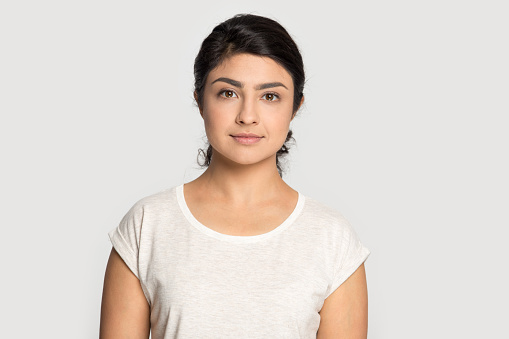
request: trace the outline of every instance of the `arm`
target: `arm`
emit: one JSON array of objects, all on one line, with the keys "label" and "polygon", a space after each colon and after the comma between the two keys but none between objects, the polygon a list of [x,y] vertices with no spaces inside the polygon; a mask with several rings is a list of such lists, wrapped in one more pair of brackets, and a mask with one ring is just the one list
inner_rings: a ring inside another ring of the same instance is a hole
[{"label": "arm", "polygon": [[368,311],[368,303],[366,278],[364,264],[362,264],[357,270],[326,299],[320,312],[321,319],[317,335],[317,339],[367,339]]},{"label": "arm", "polygon": [[131,271],[117,252],[112,248],[108,262],[105,275],[101,308],[100,331],[100,339],[120,338],[143,339],[148,339],[150,330],[150,309],[138,279]]}]

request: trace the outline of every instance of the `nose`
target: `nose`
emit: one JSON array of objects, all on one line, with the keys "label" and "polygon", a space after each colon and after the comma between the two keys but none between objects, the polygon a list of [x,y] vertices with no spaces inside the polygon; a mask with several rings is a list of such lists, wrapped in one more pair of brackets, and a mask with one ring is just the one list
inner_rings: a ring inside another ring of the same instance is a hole
[{"label": "nose", "polygon": [[236,121],[238,124],[258,124],[259,120],[259,118],[256,105],[256,100],[250,99],[244,99],[240,107],[240,110],[237,116]]}]

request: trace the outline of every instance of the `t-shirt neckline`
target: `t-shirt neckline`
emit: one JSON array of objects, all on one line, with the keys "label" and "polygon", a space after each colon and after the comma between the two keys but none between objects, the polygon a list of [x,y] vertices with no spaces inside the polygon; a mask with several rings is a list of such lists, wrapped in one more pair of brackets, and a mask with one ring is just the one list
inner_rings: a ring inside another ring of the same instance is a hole
[{"label": "t-shirt neckline", "polygon": [[303,209],[305,202],[305,196],[298,191],[298,201],[292,213],[278,226],[269,232],[258,235],[248,236],[240,236],[224,234],[213,230],[198,221],[191,212],[185,200],[183,189],[184,184],[181,184],[175,187],[175,192],[180,209],[190,224],[200,231],[210,236],[220,240],[238,243],[243,243],[258,242],[258,241],[270,238],[282,232],[290,226],[298,217]]}]

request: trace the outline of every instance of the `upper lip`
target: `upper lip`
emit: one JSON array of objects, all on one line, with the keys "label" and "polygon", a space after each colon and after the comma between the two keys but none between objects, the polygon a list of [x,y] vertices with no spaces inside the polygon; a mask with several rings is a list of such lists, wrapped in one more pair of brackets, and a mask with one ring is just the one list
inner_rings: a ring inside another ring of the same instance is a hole
[{"label": "upper lip", "polygon": [[234,137],[251,137],[262,138],[258,135],[253,133],[238,133],[236,134],[231,135]]}]

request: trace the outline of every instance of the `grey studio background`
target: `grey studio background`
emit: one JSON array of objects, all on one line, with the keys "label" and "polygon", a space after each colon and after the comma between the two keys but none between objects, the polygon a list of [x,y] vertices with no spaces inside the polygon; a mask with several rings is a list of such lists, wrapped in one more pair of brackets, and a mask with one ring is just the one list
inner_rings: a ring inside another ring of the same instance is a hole
[{"label": "grey studio background", "polygon": [[286,27],[302,50],[308,79],[305,90],[306,104],[292,124],[297,144],[292,149],[285,178],[294,188],[339,210],[351,223],[372,254],[366,263],[369,293],[369,337],[374,339],[439,338],[509,338],[505,322],[509,315],[507,255],[509,186],[508,137],[509,90],[508,5],[503,1],[349,1],[331,2],[257,1],[250,4],[227,1],[99,1],[5,1],[0,4],[0,72],[1,152],[2,260],[0,338],[97,338],[104,271],[111,246],[107,235],[135,202],[145,196],[195,178],[201,172],[196,163],[197,148],[204,146],[203,123],[193,103],[193,61],[201,42],[215,25],[237,13],[253,13],[273,17]]}]

